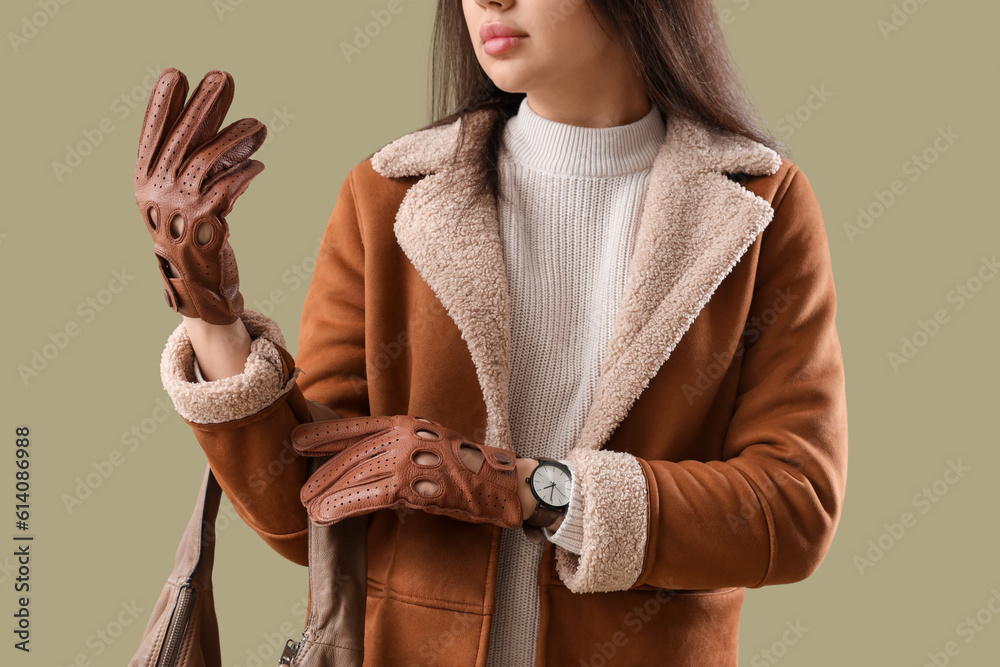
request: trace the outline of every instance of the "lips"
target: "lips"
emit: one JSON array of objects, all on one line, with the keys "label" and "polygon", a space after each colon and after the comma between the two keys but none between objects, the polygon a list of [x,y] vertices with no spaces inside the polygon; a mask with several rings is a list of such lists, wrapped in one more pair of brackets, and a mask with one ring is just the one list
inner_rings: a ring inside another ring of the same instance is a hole
[{"label": "lips", "polygon": [[480,36],[483,41],[483,48],[485,53],[489,55],[497,55],[514,47],[527,35],[498,22],[490,22],[481,26],[480,31]]},{"label": "lips", "polygon": [[481,26],[479,33],[480,38],[485,42],[493,38],[522,37],[527,36],[524,33],[509,27],[499,22],[489,22]]}]

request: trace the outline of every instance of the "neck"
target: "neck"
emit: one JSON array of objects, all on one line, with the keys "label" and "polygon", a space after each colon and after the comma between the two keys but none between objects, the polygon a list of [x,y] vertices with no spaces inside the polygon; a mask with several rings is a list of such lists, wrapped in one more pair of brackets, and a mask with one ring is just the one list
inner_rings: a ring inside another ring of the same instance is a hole
[{"label": "neck", "polygon": [[665,124],[658,108],[651,105],[643,116],[633,122],[607,127],[587,127],[558,122],[544,117],[534,111],[528,98],[523,98],[516,115],[507,120],[503,136],[504,157],[526,167],[548,173],[573,176],[608,177],[633,173],[650,168],[665,138]]},{"label": "neck", "polygon": [[565,124],[582,127],[595,128],[612,127],[629,124],[640,120],[650,111],[652,104],[644,92],[631,86],[628,93],[623,90],[621,95],[608,95],[606,90],[579,90],[588,101],[584,104],[578,104],[560,94],[527,92],[526,97],[527,103],[533,112],[546,119]]}]

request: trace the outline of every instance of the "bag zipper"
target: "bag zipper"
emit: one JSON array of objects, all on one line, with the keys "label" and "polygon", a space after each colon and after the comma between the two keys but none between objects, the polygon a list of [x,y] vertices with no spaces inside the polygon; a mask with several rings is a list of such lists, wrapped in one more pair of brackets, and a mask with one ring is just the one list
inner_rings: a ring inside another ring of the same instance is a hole
[{"label": "bag zipper", "polygon": [[156,663],[156,667],[174,667],[179,654],[179,646],[184,637],[193,607],[192,604],[195,593],[195,589],[187,582],[178,590],[178,601],[176,606],[167,631],[167,638],[160,660]]},{"label": "bag zipper", "polygon": [[302,644],[304,640],[305,633],[303,630],[303,639],[296,642],[291,639],[288,639],[280,657],[278,665],[291,665],[293,660]]}]

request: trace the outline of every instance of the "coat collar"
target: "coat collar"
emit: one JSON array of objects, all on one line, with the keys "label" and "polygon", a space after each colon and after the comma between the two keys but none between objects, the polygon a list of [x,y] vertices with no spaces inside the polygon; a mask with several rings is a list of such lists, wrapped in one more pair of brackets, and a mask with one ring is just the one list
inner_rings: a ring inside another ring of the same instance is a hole
[{"label": "coat collar", "polygon": [[[666,136],[653,164],[620,309],[616,317],[592,403],[574,447],[597,449],[603,446],[724,278],[775,213],[768,202],[725,176],[725,172],[769,176],[781,167],[781,156],[766,146],[732,133],[720,133],[698,122],[674,115],[666,119]],[[478,159],[498,116],[494,110],[484,109],[468,113],[469,140],[457,147],[459,121],[402,135],[371,157],[372,167],[386,177],[424,176],[408,189],[397,212],[394,229],[399,245],[454,320],[470,350],[487,409],[485,444],[513,450],[509,428],[510,300],[495,203],[484,197],[470,208],[465,204],[474,186],[462,162]]]}]

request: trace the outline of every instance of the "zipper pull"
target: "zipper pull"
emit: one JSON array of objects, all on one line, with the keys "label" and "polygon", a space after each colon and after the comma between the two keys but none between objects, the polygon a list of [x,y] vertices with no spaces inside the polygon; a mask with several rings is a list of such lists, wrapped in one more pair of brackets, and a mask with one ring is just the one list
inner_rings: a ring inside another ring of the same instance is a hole
[{"label": "zipper pull", "polygon": [[290,639],[288,639],[280,657],[278,665],[290,665],[301,643],[301,640],[297,642]]}]

